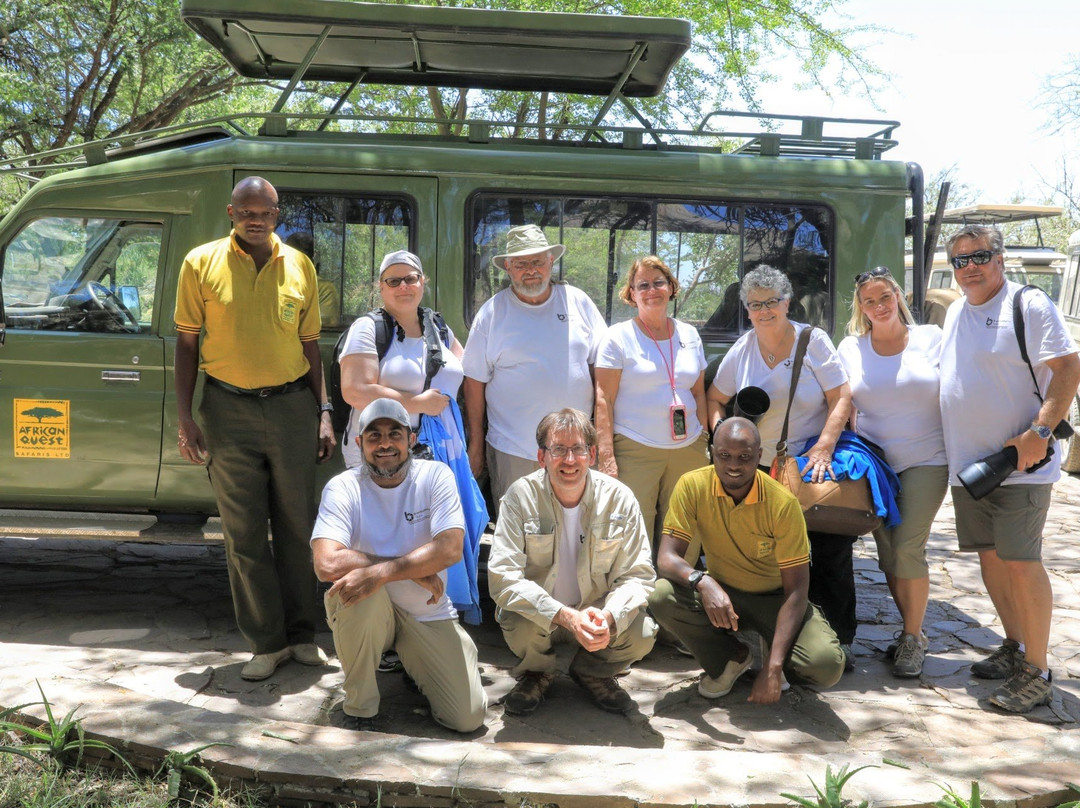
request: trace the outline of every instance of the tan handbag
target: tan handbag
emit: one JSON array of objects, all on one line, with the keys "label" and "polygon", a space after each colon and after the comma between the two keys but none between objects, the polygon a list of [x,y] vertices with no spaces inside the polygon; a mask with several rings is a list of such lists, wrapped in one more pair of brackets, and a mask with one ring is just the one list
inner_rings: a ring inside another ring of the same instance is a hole
[{"label": "tan handbag", "polygon": [[850,536],[868,534],[882,524],[882,519],[876,513],[868,481],[864,478],[859,479],[829,480],[818,483],[803,481],[796,458],[788,455],[786,442],[790,410],[812,329],[808,327],[800,333],[794,361],[787,410],[770,475],[794,494],[799,501],[809,531]]}]

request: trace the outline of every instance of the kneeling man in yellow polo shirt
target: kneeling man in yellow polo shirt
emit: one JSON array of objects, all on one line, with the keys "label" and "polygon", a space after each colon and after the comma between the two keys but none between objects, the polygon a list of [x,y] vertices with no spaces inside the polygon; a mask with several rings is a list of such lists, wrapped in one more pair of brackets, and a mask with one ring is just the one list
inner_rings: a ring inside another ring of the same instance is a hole
[{"label": "kneeling man in yellow polo shirt", "polygon": [[[676,484],[665,520],[658,557],[659,580],[648,604],[657,621],[682,641],[704,670],[698,692],[707,699],[727,695],[753,662],[749,648],[735,636],[741,630],[755,630],[763,640],[763,664],[747,700],[756,703],[776,703],[786,685],[785,675],[795,682],[828,687],[840,680],[844,670],[844,656],[836,635],[817,607],[808,602],[809,548],[805,522],[797,499],[758,467],[761,457],[760,435],[751,421],[735,417],[718,423],[711,446],[713,464],[685,474]],[[703,550],[707,571],[688,561],[696,562]]]}]

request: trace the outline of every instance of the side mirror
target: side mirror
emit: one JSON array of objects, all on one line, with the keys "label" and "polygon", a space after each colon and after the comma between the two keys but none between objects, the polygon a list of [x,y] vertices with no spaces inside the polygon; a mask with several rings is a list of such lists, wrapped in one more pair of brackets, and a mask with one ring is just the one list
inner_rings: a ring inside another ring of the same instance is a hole
[{"label": "side mirror", "polygon": [[131,285],[117,287],[117,295],[119,299],[135,321],[141,321],[141,308],[138,287]]}]

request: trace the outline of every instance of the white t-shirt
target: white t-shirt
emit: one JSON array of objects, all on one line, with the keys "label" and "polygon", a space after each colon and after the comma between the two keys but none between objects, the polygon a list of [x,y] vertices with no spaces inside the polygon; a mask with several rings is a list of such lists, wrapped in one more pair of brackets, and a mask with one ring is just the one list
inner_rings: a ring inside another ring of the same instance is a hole
[{"label": "white t-shirt", "polygon": [[[943,327],[940,400],[951,485],[959,485],[958,472],[974,461],[1001,450],[1007,440],[1027,430],[1041,408],[1027,366],[1021,357],[1012,321],[1012,301],[1020,286],[1008,281],[999,293],[982,305],[971,305],[964,297],[949,307]],[[1046,295],[1029,290],[1023,297],[1026,345],[1041,393],[1044,397],[1052,375],[1045,361],[1077,352],[1060,312]],[[1060,449],[1055,446],[1055,454],[1047,465],[1032,474],[1016,471],[1003,484],[1049,484],[1059,479]]]},{"label": "white t-shirt", "polygon": [[[729,398],[748,385],[764,389],[770,399],[769,409],[757,422],[763,449],[762,464],[770,465],[776,454],[776,444],[780,437],[789,395],[792,368],[799,335],[808,325],[792,321],[797,333],[788,358],[770,369],[761,355],[755,330],[751,330],[741,336],[725,356],[713,381],[713,387]],[[814,329],[807,348],[790,414],[787,442],[790,455],[799,451],[805,442],[820,434],[827,420],[828,408],[824,393],[843,384],[848,378],[829,337],[821,329]]]},{"label": "white t-shirt", "polygon": [[570,406],[592,414],[594,391],[589,366],[594,364],[600,340],[606,330],[604,320],[592,300],[581,290],[565,284],[552,284],[552,295],[541,305],[530,305],[520,301],[510,288],[504,289],[483,304],[472,325],[463,359],[464,375],[486,384],[487,442],[499,452],[534,460],[537,453],[535,433],[539,421],[550,412]]},{"label": "white t-shirt", "polygon": [[[386,353],[379,363],[379,384],[409,395],[416,395],[422,392],[426,375],[425,342],[424,337],[397,339],[396,328]],[[375,324],[372,318],[362,315],[351,325],[341,353],[341,358],[354,354],[377,355]],[[456,399],[463,377],[462,362],[443,344],[444,365],[432,379],[430,387]],[[356,467],[362,462],[362,455],[354,440],[359,414],[357,409],[353,408],[342,445],[342,452],[347,468]],[[413,430],[419,428],[419,413],[412,413],[410,418]],[[454,340],[453,332],[447,327],[450,345]]]},{"label": "white t-shirt", "polygon": [[[332,478],[324,488],[312,539],[330,539],[359,552],[386,557],[402,556],[430,542],[434,536],[448,529],[466,529],[453,472],[444,463],[413,459],[404,482],[393,488],[382,488],[372,481],[366,468],[348,470]],[[445,593],[435,604],[429,605],[430,592],[411,580],[386,583],[386,589],[391,601],[421,622],[456,618],[456,611]],[[439,575],[445,583],[447,575],[444,569]]]},{"label": "white t-shirt", "polygon": [[[614,405],[614,433],[623,435],[645,445],[657,448],[678,448],[693,443],[702,431],[691,389],[706,367],[703,344],[695,328],[675,320],[675,340],[661,339],[655,341],[631,320],[611,326],[601,341],[595,367],[620,370],[621,375]],[[677,442],[671,438],[670,408],[673,403],[682,404],[686,409],[687,438]],[[669,374],[673,355],[676,390],[673,398]]]},{"label": "white t-shirt", "polygon": [[585,535],[581,525],[580,505],[570,508],[562,507],[564,517],[561,523],[561,533],[558,554],[558,571],[551,596],[562,604],[576,609],[581,601],[581,592],[577,577],[577,565],[579,552],[585,541]]},{"label": "white t-shirt", "polygon": [[946,457],[939,402],[941,329],[933,325],[909,326],[908,344],[904,351],[894,356],[881,356],[874,351],[869,333],[861,337],[849,336],[840,343],[837,350],[850,380],[858,433],[879,445],[884,451],[889,464],[897,473],[912,466],[945,465]]}]

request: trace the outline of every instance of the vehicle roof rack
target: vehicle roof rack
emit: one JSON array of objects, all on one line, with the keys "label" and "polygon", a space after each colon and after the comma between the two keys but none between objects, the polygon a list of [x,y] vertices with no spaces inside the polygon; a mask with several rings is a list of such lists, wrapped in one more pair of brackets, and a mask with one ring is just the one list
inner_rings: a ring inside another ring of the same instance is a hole
[{"label": "vehicle roof rack", "polygon": [[[702,135],[712,133],[728,138],[744,139],[734,153],[768,156],[794,156],[880,159],[882,154],[897,145],[892,132],[901,125],[898,121],[873,119],[788,115],[741,111],[716,110],[706,115],[694,130]],[[767,131],[763,133],[742,132],[727,130],[715,131],[708,127],[714,118],[758,119]],[[840,125],[846,128],[843,132],[836,131]],[[831,130],[826,134],[826,126]]]},{"label": "vehicle roof rack", "polygon": [[945,210],[941,221],[946,224],[1001,224],[1057,217],[1064,213],[1064,208],[1056,206],[1016,204],[978,204]]},{"label": "vehicle roof rack", "polygon": [[617,91],[630,98],[660,95],[670,71],[691,45],[691,24],[684,19],[412,6],[332,0],[290,0],[289,4],[253,3],[249,0],[182,0],[181,17],[242,75],[250,78],[304,80],[558,92],[609,95]]}]

